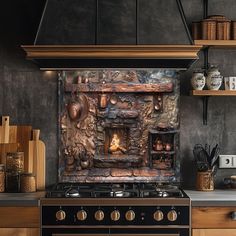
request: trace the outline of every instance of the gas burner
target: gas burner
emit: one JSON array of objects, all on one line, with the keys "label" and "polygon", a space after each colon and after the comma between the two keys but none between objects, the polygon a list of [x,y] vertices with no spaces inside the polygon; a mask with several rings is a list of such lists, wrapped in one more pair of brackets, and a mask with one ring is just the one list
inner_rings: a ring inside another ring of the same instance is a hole
[{"label": "gas burner", "polygon": [[79,189],[69,188],[71,189],[68,189],[65,193],[65,197],[80,197]]}]

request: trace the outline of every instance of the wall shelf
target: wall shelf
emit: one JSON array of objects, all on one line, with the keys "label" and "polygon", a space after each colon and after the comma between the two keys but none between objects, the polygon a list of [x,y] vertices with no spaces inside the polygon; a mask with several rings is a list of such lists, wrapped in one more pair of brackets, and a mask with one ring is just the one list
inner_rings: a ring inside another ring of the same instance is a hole
[{"label": "wall shelf", "polygon": [[236,90],[192,90],[191,93],[192,96],[236,96]]},{"label": "wall shelf", "polygon": [[236,96],[236,90],[192,90],[190,93],[190,95],[195,96],[202,97],[203,101],[203,124],[206,125],[207,125],[207,120],[208,104],[208,100],[210,96]]},{"label": "wall shelf", "polygon": [[198,46],[203,45],[205,47],[211,47],[218,48],[229,49],[236,48],[236,40],[196,40],[194,41],[195,45],[200,45]]}]

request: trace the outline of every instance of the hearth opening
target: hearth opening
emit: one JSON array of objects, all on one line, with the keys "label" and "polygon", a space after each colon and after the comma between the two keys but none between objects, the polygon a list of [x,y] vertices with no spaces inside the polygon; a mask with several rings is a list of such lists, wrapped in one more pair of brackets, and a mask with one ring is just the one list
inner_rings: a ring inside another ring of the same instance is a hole
[{"label": "hearth opening", "polygon": [[115,156],[123,156],[128,154],[129,150],[129,128],[127,127],[120,127],[118,128],[105,128],[105,140],[104,151],[105,155],[110,156],[110,155]]}]

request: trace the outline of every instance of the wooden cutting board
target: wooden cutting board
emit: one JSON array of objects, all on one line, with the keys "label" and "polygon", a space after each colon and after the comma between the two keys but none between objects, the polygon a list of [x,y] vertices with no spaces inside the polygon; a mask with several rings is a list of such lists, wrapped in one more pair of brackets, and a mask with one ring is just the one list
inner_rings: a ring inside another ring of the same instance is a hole
[{"label": "wooden cutting board", "polygon": [[19,148],[19,144],[17,143],[9,143],[5,144],[0,144],[0,163],[6,165],[6,154],[9,152],[17,152]]},{"label": "wooden cutting board", "polygon": [[36,178],[36,189],[39,190],[45,190],[45,145],[40,139],[39,141],[40,130],[33,130],[33,140],[31,141],[29,141],[29,172],[33,172],[35,174]]},{"label": "wooden cutting board", "polygon": [[0,126],[0,143],[9,143],[9,134],[10,130],[8,129],[10,129],[9,124],[9,118],[10,120],[9,116],[2,116],[2,126]]},{"label": "wooden cutting board", "polygon": [[[10,120],[9,116],[2,116],[2,124],[0,127],[0,144],[10,144],[5,147],[1,146],[0,154],[0,158],[2,155],[3,162],[5,162],[5,155],[7,152],[11,152],[20,151],[24,152],[24,170],[29,173],[29,152],[28,154],[29,148],[29,140],[31,140],[31,138],[32,126],[15,126],[17,125],[11,126],[9,125],[10,121]],[[15,149],[16,145],[18,147],[16,151]]]}]

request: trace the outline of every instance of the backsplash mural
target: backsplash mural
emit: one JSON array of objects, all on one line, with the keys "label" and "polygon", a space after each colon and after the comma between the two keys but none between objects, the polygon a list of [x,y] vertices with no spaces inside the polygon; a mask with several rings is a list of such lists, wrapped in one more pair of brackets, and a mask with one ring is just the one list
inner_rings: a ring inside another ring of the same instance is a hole
[{"label": "backsplash mural", "polygon": [[178,72],[174,70],[126,70],[118,71],[112,70],[84,71],[64,71],[62,77],[63,84],[61,96],[60,133],[59,182],[122,182],[157,181],[169,182],[179,181],[179,116],[179,87]]}]

